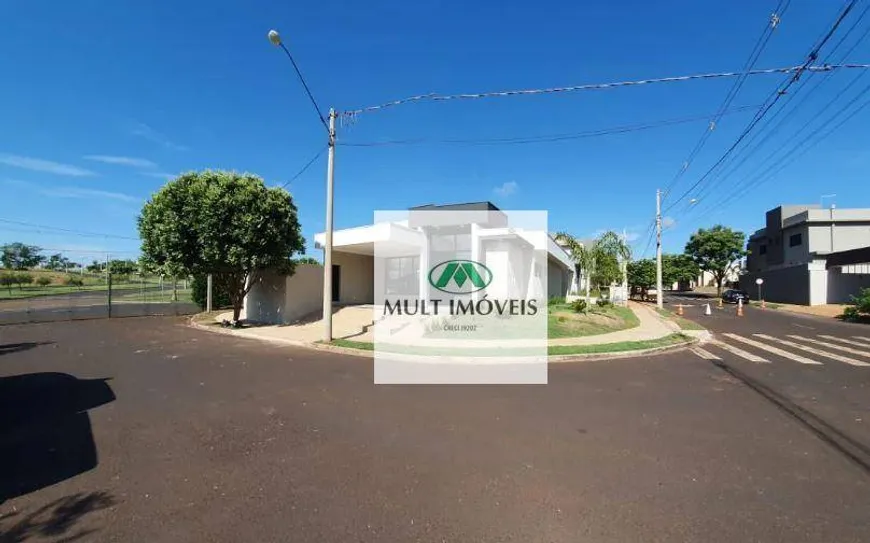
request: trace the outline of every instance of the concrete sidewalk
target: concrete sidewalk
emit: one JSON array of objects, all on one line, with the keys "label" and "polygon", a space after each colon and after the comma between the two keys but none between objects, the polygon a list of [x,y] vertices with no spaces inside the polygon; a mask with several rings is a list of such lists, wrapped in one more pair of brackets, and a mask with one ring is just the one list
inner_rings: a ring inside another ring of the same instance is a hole
[{"label": "concrete sidewalk", "polygon": [[[630,301],[629,306],[640,321],[637,327],[604,334],[576,337],[550,339],[547,343],[551,346],[577,346],[656,340],[680,331],[679,326],[673,322],[661,316],[648,306]],[[300,324],[280,326],[276,325],[247,328],[231,331],[237,335],[257,339],[270,340],[302,345],[316,343],[323,339],[323,320],[311,320]],[[372,318],[372,310],[370,306],[352,306],[338,308],[333,315],[333,338],[370,343],[374,342]],[[231,320],[231,313],[218,315],[216,321]]]}]

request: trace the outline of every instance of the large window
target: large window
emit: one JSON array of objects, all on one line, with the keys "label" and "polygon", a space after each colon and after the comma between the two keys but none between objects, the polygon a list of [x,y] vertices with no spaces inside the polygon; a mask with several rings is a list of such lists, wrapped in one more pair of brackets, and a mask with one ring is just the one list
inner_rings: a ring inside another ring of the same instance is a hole
[{"label": "large window", "polygon": [[789,241],[789,246],[791,247],[800,246],[802,243],[802,235],[801,233],[797,233],[790,236]]},{"label": "large window", "polygon": [[410,256],[406,257],[397,257],[387,259],[385,265],[387,277],[387,283],[386,294],[407,295],[417,295],[419,288],[419,257],[415,256]]}]

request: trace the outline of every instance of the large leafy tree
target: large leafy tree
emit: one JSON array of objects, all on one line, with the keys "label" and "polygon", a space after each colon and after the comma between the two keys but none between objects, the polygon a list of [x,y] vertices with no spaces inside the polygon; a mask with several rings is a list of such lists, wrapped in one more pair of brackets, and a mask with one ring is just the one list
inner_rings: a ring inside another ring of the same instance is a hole
[{"label": "large leafy tree", "polygon": [[14,242],[0,247],[0,261],[5,269],[26,269],[35,267],[45,261],[45,257],[39,253],[43,250],[39,247],[18,242]]},{"label": "large leafy tree", "polygon": [[216,289],[226,289],[233,307],[234,320],[238,321],[244,297],[267,268],[290,274],[293,270],[292,254],[304,252],[304,240],[301,236],[296,207],[290,194],[282,188],[267,188],[262,179],[254,175],[223,171],[207,170],[184,174],[169,182],[146,203],[138,220],[144,260],[151,266],[175,274],[196,275],[213,274]]},{"label": "large leafy tree", "polygon": [[699,272],[699,266],[689,255],[683,254],[667,254],[662,256],[662,266],[663,284],[668,285],[675,283],[687,283],[698,278]]},{"label": "large leafy tree", "polygon": [[622,277],[622,272],[619,260],[614,255],[604,252],[602,252],[597,259],[594,272],[592,276],[592,281],[598,286],[599,290],[608,287],[612,284],[618,282]]},{"label": "large leafy tree", "polygon": [[746,253],[743,248],[745,237],[743,232],[735,231],[722,225],[717,225],[709,229],[700,229],[691,236],[685,248],[685,253],[690,256],[700,269],[712,273],[717,285],[717,294],[721,296],[722,284],[728,273]]}]

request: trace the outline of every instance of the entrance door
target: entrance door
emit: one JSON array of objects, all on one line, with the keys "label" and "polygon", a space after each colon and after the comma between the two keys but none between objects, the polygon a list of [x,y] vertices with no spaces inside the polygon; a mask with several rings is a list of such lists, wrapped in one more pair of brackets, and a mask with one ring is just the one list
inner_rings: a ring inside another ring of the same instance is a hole
[{"label": "entrance door", "polygon": [[340,265],[332,265],[332,302],[339,302],[340,290]]}]

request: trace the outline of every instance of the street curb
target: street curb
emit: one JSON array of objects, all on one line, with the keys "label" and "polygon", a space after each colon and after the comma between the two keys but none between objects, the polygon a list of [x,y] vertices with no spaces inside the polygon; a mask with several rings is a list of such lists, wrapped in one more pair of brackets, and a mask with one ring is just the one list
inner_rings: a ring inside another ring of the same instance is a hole
[{"label": "street curb", "polygon": [[[312,343],[295,340],[248,335],[241,331],[207,326],[194,322],[192,317],[189,324],[194,328],[205,331],[222,334],[244,339],[248,339],[298,347],[314,350],[331,352],[365,358],[374,358],[374,351],[319,343]],[[548,362],[561,363],[592,361],[628,358],[634,358],[643,356],[663,354],[681,350],[700,342],[700,338],[691,338],[685,341],[671,345],[635,350],[616,351],[605,353],[572,354],[568,355],[548,355]]]}]

